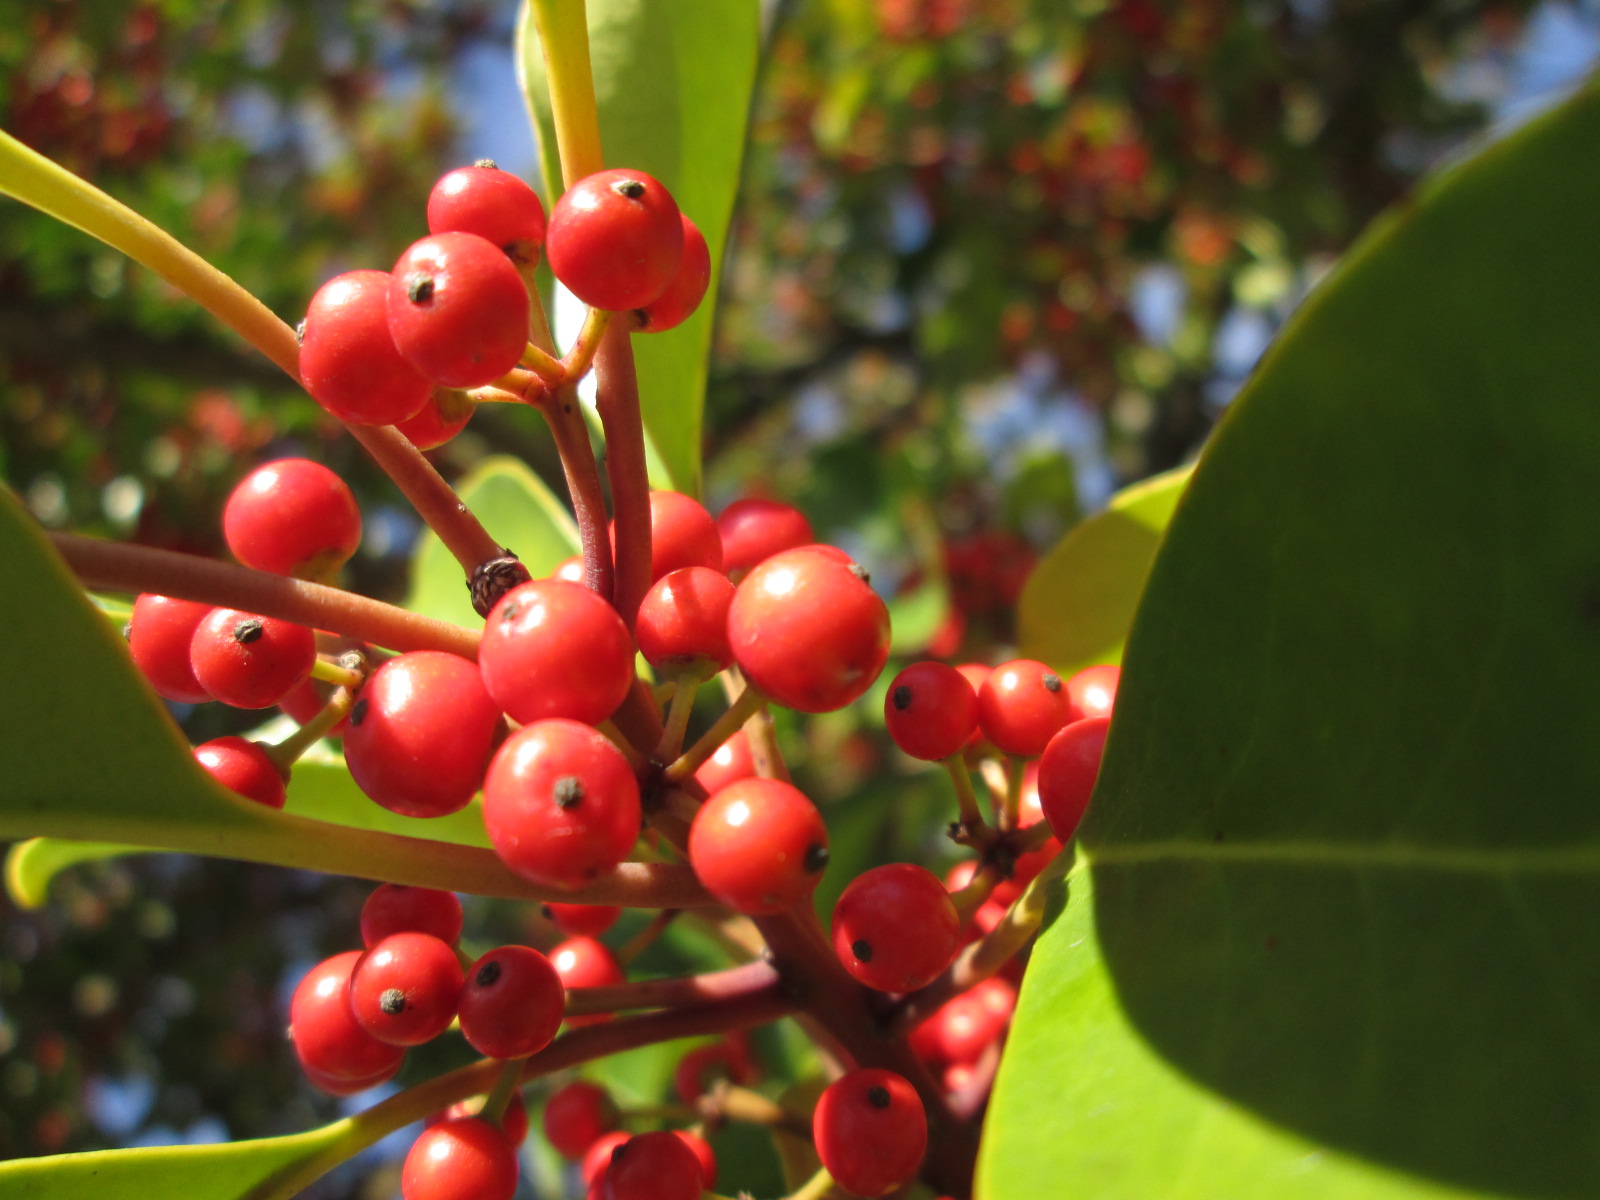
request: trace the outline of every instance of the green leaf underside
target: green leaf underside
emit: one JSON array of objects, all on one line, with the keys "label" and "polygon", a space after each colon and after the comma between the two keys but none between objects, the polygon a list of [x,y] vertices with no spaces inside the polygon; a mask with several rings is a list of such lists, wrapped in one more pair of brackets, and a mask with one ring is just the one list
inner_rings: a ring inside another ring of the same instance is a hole
[{"label": "green leaf underside", "polygon": [[1077,524],[1045,557],[1030,576],[1018,606],[1019,654],[1043,662],[1068,675],[1091,665],[1119,662],[1137,604],[1164,531],[1192,472],[1187,466],[1167,472],[1120,491],[1102,511]]},{"label": "green leaf underside", "polygon": [[[632,337],[645,428],[668,478],[651,481],[696,496],[700,490],[702,419],[712,328],[723,251],[740,173],[758,51],[759,7],[755,0],[697,0],[693,3],[662,3],[658,0],[588,0],[587,12],[602,143],[607,166],[640,169],[663,182],[706,238],[712,263],[710,288],[698,311],[675,330]],[[520,65],[541,151],[547,194],[554,199],[563,191],[542,60],[528,4],[523,7],[526,52]]]},{"label": "green leaf underside", "polygon": [[[579,540],[575,524],[563,505],[539,477],[519,460],[508,456],[490,456],[481,462],[461,480],[456,492],[499,544],[514,550],[534,578],[550,575],[563,560],[579,552]],[[423,531],[413,558],[411,588],[404,606],[412,611],[474,629],[483,622],[473,609],[460,564],[432,531]]]},{"label": "green leaf underside", "polygon": [[979,1176],[984,1200],[1035,1197],[1068,1180],[1076,1197],[1354,1198],[1445,1195],[1571,1197],[1600,1195],[1600,810],[1600,341],[1593,324],[1600,307],[1600,95],[1594,88],[1432,183],[1378,226],[1300,312],[1220,426],[1162,545],[1135,622],[1105,767],[1081,840],[1093,878],[1037,949],[992,1105]]}]

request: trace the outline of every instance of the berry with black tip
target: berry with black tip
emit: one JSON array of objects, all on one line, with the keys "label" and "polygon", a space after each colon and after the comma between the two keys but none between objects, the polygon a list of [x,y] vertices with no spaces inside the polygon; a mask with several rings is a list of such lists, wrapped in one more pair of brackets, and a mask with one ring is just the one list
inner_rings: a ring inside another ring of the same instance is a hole
[{"label": "berry with black tip", "polygon": [[552,272],[579,300],[599,310],[620,311],[644,308],[662,296],[678,271],[684,252],[684,233],[677,205],[664,185],[641,171],[618,169],[599,172],[578,181],[561,196],[550,215],[546,239],[546,254]]},{"label": "berry with black tip", "polygon": [[722,789],[701,806],[691,826],[688,849],[690,861],[700,882],[716,897],[741,912],[756,915],[777,913],[808,901],[829,860],[827,830],[816,807],[802,792],[786,782],[763,778],[747,778]]},{"label": "berry with black tip", "polygon": [[634,680],[634,644],[625,624],[607,601],[584,586],[557,578],[525,582],[501,597],[487,618],[479,650],[479,664],[487,691],[511,718],[525,724],[549,718],[562,718],[594,725],[608,718],[624,700]]},{"label": "berry with black tip", "polygon": [[545,236],[546,216],[541,198],[522,178],[500,169],[492,160],[481,160],[476,164],[449,171],[436,182],[428,198],[426,213],[429,233],[461,232],[476,235],[498,246],[519,265],[536,262]]},{"label": "berry with black tip", "polygon": [[379,1040],[399,1046],[419,1046],[439,1035],[453,1022],[464,979],[461,965],[451,944],[423,932],[397,932],[380,941],[363,955],[352,971],[350,990],[350,1007],[361,1026]]},{"label": "berry with black tip", "polygon": [[813,1117],[814,1142],[823,1165],[843,1189],[864,1197],[879,1197],[915,1178],[927,1146],[926,1114],[917,1092],[904,1077],[883,1069],[868,1068],[851,1071],[830,1085],[819,1098]]},{"label": "berry with black tip", "polygon": [[879,991],[901,993],[923,987],[941,974],[953,961],[961,945],[961,921],[949,894],[937,876],[915,864],[891,863],[868,870],[851,882],[840,896],[833,913],[832,934],[834,949],[847,971],[860,982]]},{"label": "berry with black tip", "polygon": [[352,424],[395,425],[417,414],[434,390],[433,381],[403,358],[390,335],[386,303],[391,282],[388,272],[360,270],[339,275],[322,286],[313,298],[304,325],[299,354],[299,369],[304,385],[321,406],[337,418]]},{"label": "berry with black tip", "polygon": [[486,953],[469,968],[458,998],[461,1033],[478,1052],[492,1058],[507,1059],[522,1058],[544,1048],[554,1037],[562,1021],[565,994],[563,983],[552,962],[539,952],[524,946],[506,945]]},{"label": "berry with black tip", "polygon": [[273,706],[309,678],[317,655],[313,630],[281,619],[221,608],[212,610],[196,629],[190,647],[190,659],[196,679],[213,698],[234,707],[251,710]]},{"label": "berry with black tip", "polygon": [[309,971],[296,988],[290,1005],[290,1031],[296,1054],[311,1080],[324,1090],[345,1096],[364,1089],[393,1076],[403,1062],[404,1050],[375,1038],[357,1022],[349,1003],[351,973],[362,955],[360,951],[347,951],[325,960]]},{"label": "berry with black tip", "polygon": [[1046,664],[1034,660],[1016,659],[995,667],[978,691],[978,721],[983,734],[1004,753],[1031,758],[1041,754],[1052,736],[1066,724],[1071,714],[1071,702],[1064,681]]},{"label": "berry with black tip", "polygon": [[899,748],[913,757],[928,761],[938,761],[958,753],[966,744],[977,727],[977,697],[966,678],[955,668],[942,663],[929,661],[911,664],[894,678],[885,697],[885,716],[888,732]]},{"label": "berry with black tip", "polygon": [[436,383],[457,389],[486,386],[516,366],[527,346],[529,297],[518,270],[500,247],[472,233],[445,232],[428,236],[411,245],[394,265],[387,299],[388,327],[398,352],[416,369]]}]

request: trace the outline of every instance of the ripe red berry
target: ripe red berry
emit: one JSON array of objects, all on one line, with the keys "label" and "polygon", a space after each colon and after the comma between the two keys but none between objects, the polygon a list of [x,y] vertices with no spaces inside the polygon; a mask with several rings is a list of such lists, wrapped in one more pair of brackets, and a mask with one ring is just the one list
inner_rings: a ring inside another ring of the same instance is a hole
[{"label": "ripe red berry", "polygon": [[1101,665],[1087,668],[1076,673],[1065,682],[1072,710],[1069,722],[1091,717],[1111,717],[1120,676],[1120,667],[1113,665]]},{"label": "ripe red berry", "polygon": [[610,716],[626,697],[634,678],[634,642],[611,604],[582,585],[548,578],[521,584],[503,596],[488,616],[479,650],[479,663],[487,691],[515,721],[526,724],[548,718],[564,718],[596,725]]},{"label": "ripe red berry", "polygon": [[[526,1139],[529,1127],[529,1117],[521,1091],[514,1091],[509,1098],[499,1124],[509,1143],[515,1148]],[[457,1102],[427,1121],[429,1127],[449,1120],[476,1117],[482,1110],[489,1097],[480,1096]]]},{"label": "ripe red berry", "polygon": [[693,1106],[716,1080],[725,1079],[741,1085],[752,1082],[757,1072],[747,1044],[735,1034],[720,1040],[692,1048],[683,1055],[674,1071],[674,1090],[685,1105]]},{"label": "ripe red berry", "polygon": [[425,1129],[408,1153],[402,1170],[401,1185],[403,1200],[509,1200],[515,1192],[520,1170],[516,1152],[504,1131],[481,1118],[457,1118]]},{"label": "ripe red berry", "polygon": [[305,386],[322,407],[343,421],[359,424],[395,424],[414,416],[424,405],[433,389],[433,382],[403,358],[390,337],[387,315],[387,296],[391,280],[386,271],[362,270],[345,273],[325,283],[313,298],[306,317],[299,353],[299,370]]},{"label": "ripe red berry", "polygon": [[652,537],[652,580],[656,582],[671,572],[690,567],[701,567],[720,572],[722,568],[722,546],[715,522],[706,509],[690,497],[674,491],[654,490],[649,493]]},{"label": "ripe red berry", "polygon": [[[610,949],[593,937],[578,936],[561,943],[550,952],[550,961],[566,988],[578,988],[608,986],[626,982],[625,973]],[[612,1020],[611,1014],[601,1013],[567,1018],[567,1024],[572,1028],[601,1023]]]},{"label": "ripe red berry", "polygon": [[878,1197],[915,1178],[927,1144],[926,1115],[919,1096],[908,1081],[891,1071],[868,1068],[850,1072],[831,1084],[819,1098],[813,1117],[814,1140],[821,1162],[842,1188],[864,1197]]},{"label": "ripe red berry", "polygon": [[286,801],[286,785],[283,775],[260,745],[237,736],[226,736],[198,745],[194,750],[195,757],[212,777],[238,795],[276,809],[281,809]]},{"label": "ripe red berry", "polygon": [[996,666],[978,692],[978,720],[984,735],[1004,753],[1028,757],[1040,755],[1051,737],[1065,725],[1070,715],[1071,703],[1063,681],[1050,667],[1034,660],[1018,659]]},{"label": "ripe red berry", "polygon": [[909,992],[930,983],[952,963],[961,944],[961,920],[940,878],[918,865],[893,863],[867,870],[848,885],[835,905],[832,923],[833,946],[841,962],[852,976],[867,986],[885,992]]},{"label": "ripe red berry", "polygon": [[[297,1057],[317,1085],[336,1094],[349,1094],[393,1076],[403,1060],[404,1050],[376,1039],[357,1022],[349,1006],[350,975],[361,954],[358,950],[336,955],[315,966],[301,981],[291,998],[290,1029]],[[342,1088],[351,1084],[349,1093]]]},{"label": "ripe red berry", "polygon": [[546,219],[543,204],[535,190],[516,175],[499,169],[491,160],[482,160],[478,164],[449,171],[434,185],[427,203],[427,220],[430,233],[465,232],[487,239],[519,263],[535,263],[545,235]]},{"label": "ripe red berry", "polygon": [[691,825],[688,847],[690,862],[702,884],[721,901],[742,912],[755,915],[776,913],[807,901],[827,864],[827,830],[815,806],[797,788],[778,780],[751,777],[723,788],[702,806]]},{"label": "ripe red berry", "polygon": [[709,250],[704,236],[687,216],[681,216],[683,232],[683,251],[678,269],[661,295],[637,312],[641,332],[663,332],[676,327],[688,318],[698,308],[708,289],[711,271]]},{"label": "ripe red berry", "polygon": [[723,788],[736,781],[754,776],[756,771],[748,736],[741,729],[720,746],[701,766],[693,776],[709,795],[714,795]]},{"label": "ripe red berry", "polygon": [[[1023,890],[1049,863],[1062,848],[1062,842],[1052,835],[1043,845],[1016,858],[1010,878],[1002,881],[992,890],[991,899],[1002,906],[1008,906],[1018,898]],[[1018,811],[1018,828],[1025,829],[1044,819],[1038,790],[1039,762],[1029,763],[1024,773]]]},{"label": "ripe red berry", "polygon": [[814,543],[814,535],[810,523],[803,513],[789,505],[762,498],[745,498],[733,502],[716,518],[723,549],[723,567],[730,574],[747,571],[776,553]]},{"label": "ripe red berry", "polygon": [[511,869],[545,887],[575,889],[614,869],[631,851],[642,827],[639,784],[625,757],[603,734],[579,722],[558,719],[535,722],[512,733],[494,757],[484,782],[484,824],[495,850]]},{"label": "ripe red berry", "polygon": [[977,699],[972,687],[958,670],[945,664],[930,661],[916,663],[902,670],[893,680],[885,697],[885,716],[888,732],[899,748],[913,757],[929,761],[937,761],[959,753],[977,727]]},{"label": "ripe red berry", "polygon": [[402,1046],[422,1045],[446,1030],[454,1019],[465,976],[452,945],[423,932],[398,932],[385,938],[361,956],[351,974],[350,1007],[361,1026],[380,1041]]},{"label": "ripe red berry", "polygon": [[1004,1035],[1015,1008],[1016,988],[1004,979],[995,976],[981,982],[949,1001],[916,1027],[911,1038],[914,1051],[925,1060],[939,1064],[974,1064],[991,1045]]},{"label": "ripe red berry", "polygon": [[574,555],[562,561],[550,575],[549,578],[558,579],[582,585],[586,578],[586,566],[582,555]]},{"label": "ripe red berry", "polygon": [[[304,725],[317,716],[326,705],[334,690],[333,686],[314,679],[308,679],[286,694],[279,702],[280,709],[299,724]],[[342,738],[348,727],[348,715],[337,723],[325,736],[332,738]]]},{"label": "ripe red berry", "polygon": [[395,264],[388,293],[388,326],[396,348],[409,363],[433,381],[456,389],[487,385],[516,366],[527,346],[529,298],[518,270],[500,247],[474,234],[449,232],[431,235],[411,245]]},{"label": "ripe red berry", "polygon": [[521,1058],[544,1048],[554,1037],[562,1021],[565,994],[562,981],[550,959],[526,946],[508,945],[497,948],[478,959],[466,973],[465,986],[460,990],[459,1013],[461,1032],[472,1047],[487,1057],[503,1059]]},{"label": "ripe red berry", "polygon": [[778,703],[803,712],[825,712],[842,708],[862,695],[876,679],[888,658],[890,625],[887,609],[858,567],[820,549],[807,547],[777,553],[750,571],[737,590],[729,612],[729,638],[736,662],[754,686]]},{"label": "ripe red berry", "polygon": [[721,573],[704,567],[687,567],[668,573],[655,582],[642,601],[635,621],[639,649],[649,663],[669,676],[690,672],[697,678],[706,679],[729,666],[733,657],[728,641],[727,614],[735,593],[734,585]]},{"label": "ripe red berry", "polygon": [[274,706],[309,677],[316,658],[315,639],[311,628],[278,619],[221,608],[213,610],[197,627],[190,648],[190,658],[196,679],[215,699],[237,708],[254,709]]},{"label": "ripe red berry", "polygon": [[136,666],[160,696],[178,703],[201,703],[213,699],[196,677],[190,659],[190,648],[199,625],[213,611],[210,605],[152,594],[141,594],[136,598],[128,628],[128,639],[131,656]]},{"label": "ripe red berry", "polygon": [[699,1200],[705,1185],[699,1158],[691,1147],[673,1132],[663,1130],[636,1135],[613,1150],[605,1175],[604,1194],[607,1200]]},{"label": "ripe red berry", "polygon": [[379,805],[409,817],[437,817],[462,809],[478,790],[501,727],[500,710],[485,689],[477,664],[441,651],[413,651],[388,660],[365,682],[352,707],[342,749],[356,785]]},{"label": "ripe red berry", "polygon": [[630,1139],[630,1135],[622,1131],[614,1131],[605,1134],[593,1142],[583,1156],[580,1171],[582,1177],[591,1197],[601,1194],[606,1173],[616,1150]]},{"label": "ripe red berry", "polygon": [[259,570],[311,580],[327,579],[353,555],[361,539],[361,517],[354,496],[341,478],[323,465],[306,459],[290,458],[270,462],[248,474],[232,491],[223,512],[223,533],[230,550],[241,563]]},{"label": "ripe red berry", "polygon": [[[957,665],[956,669],[967,681],[973,690],[976,697],[992,672],[992,668],[983,663],[964,663]],[[970,754],[981,752],[987,743],[981,725],[972,732],[965,746],[965,750]]]},{"label": "ripe red berry", "polygon": [[463,926],[463,913],[459,899],[451,891],[396,884],[383,884],[369,895],[361,910],[360,925],[364,945],[370,948],[395,933],[415,932],[428,934],[450,945],[458,941]]},{"label": "ripe red berry", "polygon": [[597,937],[610,929],[620,917],[622,910],[619,906],[544,902],[541,907],[542,914],[566,935],[573,936],[581,935]]},{"label": "ripe red berry", "polygon": [[642,308],[661,296],[676,275],[684,252],[683,227],[677,205],[666,188],[647,174],[630,170],[607,170],[585,177],[566,191],[551,211],[545,251],[553,274],[581,301],[596,308],[615,312]]},{"label": "ripe red berry", "polygon": [[615,1128],[619,1115],[608,1093],[597,1084],[580,1080],[558,1089],[550,1097],[543,1113],[543,1131],[551,1146],[564,1157],[573,1161],[583,1159],[590,1148],[603,1136]]},{"label": "ripe red berry", "polygon": [[476,410],[476,404],[467,393],[453,389],[439,388],[434,391],[420,410],[413,416],[396,424],[396,428],[419,450],[425,451],[435,449],[451,440],[468,424]]},{"label": "ripe red berry", "polygon": [[717,1165],[715,1153],[709,1143],[699,1136],[686,1130],[672,1130],[673,1135],[685,1144],[695,1156],[699,1165],[704,1189],[709,1190],[714,1188],[717,1176]]},{"label": "ripe red berry", "polygon": [[1052,738],[1040,761],[1038,789],[1041,808],[1057,839],[1064,843],[1073,836],[1088,806],[1100,768],[1110,721],[1109,717],[1091,717],[1068,725]]}]

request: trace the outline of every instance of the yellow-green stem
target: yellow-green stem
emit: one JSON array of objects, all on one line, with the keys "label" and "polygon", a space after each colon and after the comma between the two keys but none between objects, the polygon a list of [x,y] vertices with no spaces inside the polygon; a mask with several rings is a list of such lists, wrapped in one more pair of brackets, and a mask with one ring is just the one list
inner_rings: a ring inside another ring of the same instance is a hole
[{"label": "yellow-green stem", "polygon": [[664,774],[667,781],[673,783],[681,782],[690,776],[755,713],[764,706],[764,699],[758,691],[747,684],[746,688],[709,730],[667,767]]},{"label": "yellow-green stem", "polygon": [[[275,745],[265,748],[265,752],[287,779],[292,765],[314,745],[328,735],[350,712],[354,701],[354,690],[349,687],[338,687],[320,711],[294,733]],[[350,672],[357,677],[359,687],[360,672]]]},{"label": "yellow-green stem", "polygon": [[480,1111],[480,1116],[484,1119],[501,1125],[512,1095],[518,1090],[525,1059],[513,1059],[505,1061],[493,1091],[489,1095]]},{"label": "yellow-green stem", "polygon": [[970,843],[981,847],[990,840],[988,827],[983,817],[963,754],[959,752],[941,761],[951,779],[956,795],[960,816],[960,823]]},{"label": "yellow-green stem", "polygon": [[691,678],[684,678],[679,683],[670,700],[661,738],[653,756],[658,762],[670,762],[676,757],[681,749],[700,682]]},{"label": "yellow-green stem", "polygon": [[569,187],[577,181],[604,168],[590,54],[585,0],[530,0],[545,62],[551,97],[551,104],[564,185]]},{"label": "yellow-green stem", "polygon": [[590,368],[612,315],[609,311],[590,308],[576,342],[560,362],[566,381],[575,383],[583,378]]},{"label": "yellow-green stem", "polygon": [[311,674],[313,679],[342,688],[359,689],[365,677],[362,671],[345,667],[338,663],[319,656],[314,662]]}]

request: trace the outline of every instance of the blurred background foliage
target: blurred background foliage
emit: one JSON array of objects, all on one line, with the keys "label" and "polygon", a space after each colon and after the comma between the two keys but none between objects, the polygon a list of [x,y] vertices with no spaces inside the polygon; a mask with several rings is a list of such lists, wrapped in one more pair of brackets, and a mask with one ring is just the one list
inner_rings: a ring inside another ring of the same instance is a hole
[{"label": "blurred background foliage", "polygon": [[[706,416],[710,506],[756,490],[801,504],[824,536],[868,562],[907,634],[897,648],[978,659],[1005,647],[1016,597],[1037,554],[1116,487],[1192,457],[1276,328],[1362,227],[1428,168],[1575,84],[1600,52],[1600,2],[1589,0],[768,0],[766,47],[719,318]],[[92,180],[215,261],[293,323],[322,279],[351,267],[385,267],[424,229],[423,200],[439,172],[486,154],[532,179],[535,160],[510,62],[511,6],[492,0],[231,3],[10,0],[0,4],[0,127]],[[45,913],[0,912],[0,1156],[293,1131],[339,1110],[303,1083],[280,1044],[285,989],[313,959],[351,945],[363,885],[219,863],[153,859],[105,863],[70,873]],[[272,368],[159,281],[71,229],[0,201],[0,472],[41,522],[209,553],[222,549],[217,519],[229,488],[256,461],[292,452],[322,459],[346,475],[363,500],[367,536],[347,582],[380,596],[400,593],[416,523],[341,431]],[[881,748],[867,703],[785,731],[810,788],[831,799],[841,885],[852,862],[935,847],[942,791]],[[559,489],[560,472],[544,429],[529,412],[486,411],[434,458],[452,478],[494,449],[520,454]],[[545,937],[524,915],[483,905],[484,937]],[[350,1170],[319,1184],[319,1195],[386,1194]],[[200,711],[181,715],[197,738],[222,731]],[[688,942],[663,949],[662,970],[695,958]]]}]

